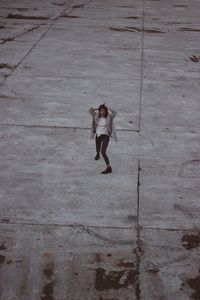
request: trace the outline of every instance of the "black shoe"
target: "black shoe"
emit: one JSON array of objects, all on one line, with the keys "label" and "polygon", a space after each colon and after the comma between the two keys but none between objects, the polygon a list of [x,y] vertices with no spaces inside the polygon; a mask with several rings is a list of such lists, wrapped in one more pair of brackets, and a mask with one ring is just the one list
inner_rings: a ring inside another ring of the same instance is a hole
[{"label": "black shoe", "polygon": [[111,167],[107,167],[107,169],[100,173],[104,174],[107,174],[112,173],[112,168]]},{"label": "black shoe", "polygon": [[98,152],[95,157],[95,160],[98,160],[100,158],[100,154]]}]

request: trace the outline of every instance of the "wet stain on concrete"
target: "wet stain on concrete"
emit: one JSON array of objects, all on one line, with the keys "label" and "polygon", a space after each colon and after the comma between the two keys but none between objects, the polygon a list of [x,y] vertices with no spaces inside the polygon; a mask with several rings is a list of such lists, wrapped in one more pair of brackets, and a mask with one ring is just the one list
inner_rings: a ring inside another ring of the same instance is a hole
[{"label": "wet stain on concrete", "polygon": [[190,288],[194,290],[195,292],[191,295],[192,299],[199,300],[200,298],[200,275],[195,278],[191,278],[186,281]]},{"label": "wet stain on concrete", "polygon": [[53,294],[54,292],[54,282],[52,278],[52,277],[54,273],[54,268],[53,263],[48,263],[50,264],[46,264],[43,270],[43,274],[44,274],[46,278],[46,282],[44,286],[42,291],[41,300],[54,300]]},{"label": "wet stain on concrete", "polygon": [[127,217],[125,217],[125,222],[129,222],[127,223],[132,222],[136,222],[137,220],[137,216],[133,215],[127,215]]},{"label": "wet stain on concrete", "polygon": [[192,250],[190,249],[196,248],[200,246],[200,235],[184,235],[181,240],[182,242],[182,246],[188,250]]},{"label": "wet stain on concrete", "polygon": [[192,55],[194,56],[189,57],[189,60],[193,62],[200,62],[200,56]]},{"label": "wet stain on concrete", "polygon": [[0,265],[4,263],[5,262],[6,258],[4,255],[0,255]]},{"label": "wet stain on concrete", "polygon": [[48,17],[40,16],[28,16],[17,14],[13,14],[11,13],[7,15],[7,18],[10,19],[23,19],[28,20],[26,19],[33,20],[49,20],[49,19]]},{"label": "wet stain on concrete", "polygon": [[137,272],[136,270],[132,270],[112,271],[106,271],[106,270],[102,268],[98,268],[97,270],[96,268],[95,286],[96,290],[100,291],[113,289],[117,290],[119,289],[128,287],[130,285],[134,285],[134,284],[137,280]]},{"label": "wet stain on concrete", "polygon": [[51,278],[53,275],[53,264],[51,263],[49,264],[47,264],[43,270],[43,273],[46,277]]},{"label": "wet stain on concrete", "polygon": [[2,242],[2,244],[0,246],[0,251],[5,250],[7,250],[6,241]]}]

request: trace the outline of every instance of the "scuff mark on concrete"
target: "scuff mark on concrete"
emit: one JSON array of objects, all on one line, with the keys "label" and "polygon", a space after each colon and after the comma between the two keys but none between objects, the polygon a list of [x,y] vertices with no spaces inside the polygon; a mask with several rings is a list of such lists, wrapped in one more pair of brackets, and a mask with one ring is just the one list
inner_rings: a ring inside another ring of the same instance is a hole
[{"label": "scuff mark on concrete", "polygon": [[128,27],[123,27],[119,28],[115,27],[110,27],[109,29],[114,31],[127,32],[125,31],[132,32],[141,32],[143,31],[147,33],[166,33],[160,30],[162,29],[154,28],[144,28],[143,30],[139,28],[135,27],[131,27],[127,26]]},{"label": "scuff mark on concrete", "polygon": [[5,44],[3,43],[14,41],[15,39],[20,37],[26,34],[35,30],[41,26],[39,25],[34,27],[33,27],[15,36],[8,38],[1,38],[1,40],[0,44]]},{"label": "scuff mark on concrete", "polygon": [[1,64],[0,65],[0,69],[4,69],[4,68],[8,69],[12,69],[16,66],[11,66],[5,63]]},{"label": "scuff mark on concrete", "polygon": [[41,16],[29,16],[17,14],[13,14],[11,13],[7,15],[7,18],[10,19],[23,19],[28,20],[26,19],[33,20],[49,20],[49,17]]},{"label": "scuff mark on concrete", "polygon": [[80,8],[84,7],[86,5],[84,4],[79,4],[81,5],[76,5],[72,6],[73,9]]},{"label": "scuff mark on concrete", "polygon": [[189,60],[193,62],[200,62],[200,56],[192,55],[194,56],[189,57]]},{"label": "scuff mark on concrete", "polygon": [[113,245],[133,245],[133,241],[121,240],[121,241],[109,239],[97,233],[91,229],[85,226],[81,225],[79,225],[80,228],[82,232],[86,233],[92,237],[93,237],[97,239],[101,240]]},{"label": "scuff mark on concrete", "polygon": [[187,31],[196,32],[200,32],[200,29],[194,28],[189,28],[183,27],[178,30],[180,31]]},{"label": "scuff mark on concrete", "polygon": [[174,204],[173,207],[177,210],[182,212],[186,215],[192,218],[195,218],[196,216],[191,210],[191,208],[188,208],[180,204]]},{"label": "scuff mark on concrete", "polygon": [[65,14],[63,15],[62,16],[62,17],[67,18],[81,18],[78,16],[73,15]]}]

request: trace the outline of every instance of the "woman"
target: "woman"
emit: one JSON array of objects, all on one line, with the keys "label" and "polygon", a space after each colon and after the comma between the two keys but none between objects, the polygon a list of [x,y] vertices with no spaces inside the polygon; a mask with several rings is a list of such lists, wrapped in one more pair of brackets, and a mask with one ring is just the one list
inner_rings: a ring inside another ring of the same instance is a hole
[{"label": "woman", "polygon": [[112,172],[112,168],[108,157],[106,153],[106,150],[109,143],[110,137],[113,137],[114,140],[117,141],[116,131],[114,125],[114,121],[113,121],[116,115],[116,112],[107,107],[104,103],[98,107],[100,108],[96,108],[90,107],[89,112],[93,118],[92,126],[91,131],[91,138],[94,138],[96,134],[95,142],[96,140],[96,153],[95,160],[98,160],[100,157],[100,151],[105,161],[107,168],[102,172],[100,173],[105,174],[113,173]]}]

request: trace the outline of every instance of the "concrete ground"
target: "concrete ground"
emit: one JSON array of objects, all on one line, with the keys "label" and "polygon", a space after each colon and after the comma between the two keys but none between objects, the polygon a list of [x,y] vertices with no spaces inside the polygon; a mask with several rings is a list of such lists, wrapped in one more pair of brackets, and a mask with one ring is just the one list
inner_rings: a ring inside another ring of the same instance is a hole
[{"label": "concrete ground", "polygon": [[[0,195],[0,300],[175,300],[200,299],[200,100],[200,2],[196,0],[82,0],[1,0],[0,5]],[[103,159],[95,162],[95,142],[89,138],[91,121],[87,108],[104,103],[118,111],[116,122],[119,142],[110,142],[108,150],[114,173],[107,175],[100,174],[105,167]]]}]

